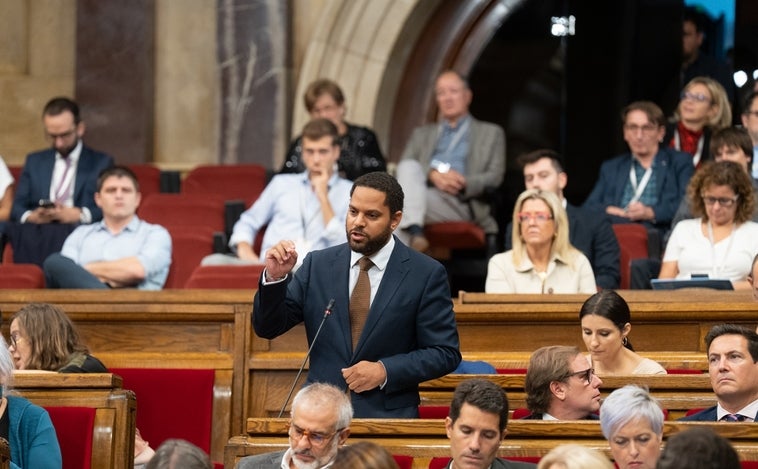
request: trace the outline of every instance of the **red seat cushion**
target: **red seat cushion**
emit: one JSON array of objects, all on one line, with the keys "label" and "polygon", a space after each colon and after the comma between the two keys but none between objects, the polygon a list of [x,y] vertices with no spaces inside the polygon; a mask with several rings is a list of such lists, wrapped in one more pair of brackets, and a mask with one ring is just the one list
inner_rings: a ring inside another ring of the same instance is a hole
[{"label": "red seat cushion", "polygon": [[45,280],[43,271],[37,264],[0,264],[0,289],[28,289],[45,288]]},{"label": "red seat cushion", "polygon": [[91,465],[94,423],[96,409],[87,407],[45,407],[55,428],[62,455],[63,469],[89,469]]},{"label": "red seat cushion", "polygon": [[668,369],[666,370],[668,374],[703,374],[703,370],[687,369]]},{"label": "red seat cushion", "polygon": [[401,469],[411,469],[413,462],[413,457],[404,455],[393,455],[393,458],[399,467]]},{"label": "red seat cushion", "polygon": [[449,462],[451,458],[449,457],[433,457],[430,462],[429,465],[429,469],[444,469],[447,465]]},{"label": "red seat cushion", "polygon": [[120,375],[123,379],[123,388],[134,391],[137,399],[136,425],[142,436],[155,449],[165,440],[171,438],[180,438],[191,442],[209,454],[211,441],[213,400],[214,369],[137,369],[115,368],[110,372]]},{"label": "red seat cushion", "polygon": [[419,418],[424,419],[445,419],[449,414],[449,406],[419,406]]},{"label": "red seat cushion", "polygon": [[498,374],[510,374],[525,375],[527,371],[527,369],[526,368],[497,368],[497,370],[496,370]]},{"label": "red seat cushion", "polygon": [[183,288],[194,289],[253,289],[257,288],[258,282],[265,265],[261,264],[259,265],[242,266],[232,265],[219,265],[197,266],[194,270],[185,284]]},{"label": "red seat cushion", "polygon": [[530,409],[524,408],[517,408],[513,410],[512,419],[516,420],[524,418],[530,415],[531,413]]}]

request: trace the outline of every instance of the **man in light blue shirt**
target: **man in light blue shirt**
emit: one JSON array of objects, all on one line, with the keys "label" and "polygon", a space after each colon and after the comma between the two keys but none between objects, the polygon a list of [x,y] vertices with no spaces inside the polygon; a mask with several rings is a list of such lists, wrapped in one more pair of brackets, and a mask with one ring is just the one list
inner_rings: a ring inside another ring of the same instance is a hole
[{"label": "man in light blue shirt", "polygon": [[220,254],[209,255],[202,261],[203,265],[260,263],[259,256],[253,249],[255,239],[260,230],[266,228],[260,252],[265,252],[281,239],[293,239],[303,260],[305,253],[343,243],[345,220],[350,197],[351,182],[338,176],[335,166],[340,155],[339,137],[337,129],[328,119],[315,119],[305,125],[302,136],[302,153],[306,171],[296,174],[281,174],[274,176],[261,195],[234,225],[229,244],[236,257]]},{"label": "man in light blue shirt", "polygon": [[45,261],[44,267],[48,288],[134,288],[146,290],[158,290],[162,288],[167,278],[171,260],[171,238],[166,228],[140,220],[135,213],[141,199],[136,175],[127,167],[115,166],[103,171],[98,178],[95,202],[103,213],[103,220],[97,223],[79,226],[67,238],[60,253],[51,254]]}]

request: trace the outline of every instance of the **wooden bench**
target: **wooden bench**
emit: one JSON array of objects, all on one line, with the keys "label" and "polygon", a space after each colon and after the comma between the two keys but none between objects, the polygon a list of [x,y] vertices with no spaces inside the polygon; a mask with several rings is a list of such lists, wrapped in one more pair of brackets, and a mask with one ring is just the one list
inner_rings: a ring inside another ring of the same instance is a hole
[{"label": "wooden bench", "polygon": [[3,331],[7,337],[10,316],[28,302],[49,302],[61,306],[76,324],[84,342],[88,345],[92,353],[110,368],[139,368],[212,369],[215,374],[213,394],[213,428],[211,445],[211,459],[220,462],[223,458],[223,447],[231,435],[238,434],[244,430],[244,418],[249,414],[243,407],[248,390],[246,379],[247,350],[251,334],[251,315],[253,290],[171,290],[155,292],[146,292],[134,290],[113,291],[63,290],[1,290],[0,295],[0,308],[4,314]]},{"label": "wooden bench", "polygon": [[[701,375],[640,375],[604,377],[600,391],[604,397],[614,390],[629,384],[637,384],[647,388],[660,402],[661,406],[668,411],[668,420],[675,420],[685,415],[688,410],[709,407],[717,403],[707,374]],[[498,375],[451,375],[421,383],[420,390],[422,406],[449,406],[455,389],[462,381],[475,377],[484,378],[501,386],[508,394],[510,411],[519,408],[526,408],[526,394],[524,390],[524,375]]]},{"label": "wooden bench", "polygon": [[[369,440],[384,446],[391,454],[413,456],[413,468],[426,469],[433,457],[450,457],[449,441],[446,436],[443,422],[439,420],[385,419],[354,419],[350,426],[351,431],[348,444],[364,440]],[[587,421],[544,421],[514,420],[508,422],[507,436],[500,446],[499,455],[503,457],[541,457],[557,445],[569,443],[578,443],[604,452],[610,457],[609,447],[601,432],[599,423]],[[250,455],[282,450],[288,447],[287,427],[288,419],[249,418],[247,422],[247,431],[245,435],[233,437],[226,446],[225,459],[225,469],[233,469],[240,458]],[[724,424],[701,422],[668,422],[664,422],[664,438],[682,430],[698,426],[708,426],[729,439],[743,460],[758,460],[758,426],[749,423],[733,424]]]},{"label": "wooden bench", "polygon": [[[109,373],[97,374],[62,374],[51,372],[20,371],[14,374],[13,391],[26,398],[35,404],[47,408],[61,408],[82,407],[95,409],[94,424],[92,431],[91,467],[107,469],[129,469],[133,467],[136,401],[135,395],[130,391],[122,389],[120,377]],[[65,432],[67,428],[56,427],[56,432]],[[64,455],[67,451],[62,447]]]}]

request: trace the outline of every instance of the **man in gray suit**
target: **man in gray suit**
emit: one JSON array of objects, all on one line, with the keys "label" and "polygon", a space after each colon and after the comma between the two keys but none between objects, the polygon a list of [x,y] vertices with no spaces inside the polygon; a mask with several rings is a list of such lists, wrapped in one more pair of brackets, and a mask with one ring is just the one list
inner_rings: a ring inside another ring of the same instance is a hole
[{"label": "man in gray suit", "polygon": [[459,384],[454,393],[449,415],[445,421],[447,435],[450,440],[452,458],[447,469],[519,469],[534,468],[535,464],[511,461],[496,457],[501,441],[505,438],[508,415],[509,411],[507,397],[504,390],[500,386],[483,379],[470,379]]},{"label": "man in gray suit", "polygon": [[279,469],[286,467],[293,469],[319,469],[330,465],[336,456],[338,447],[344,444],[350,433],[349,427],[353,413],[352,405],[347,394],[333,385],[322,383],[313,383],[301,389],[293,399],[289,435],[290,448],[285,451],[263,454],[242,458],[237,465],[237,469]]},{"label": "man in gray suit", "polygon": [[397,167],[397,177],[406,195],[403,219],[398,234],[402,241],[419,251],[425,251],[429,246],[423,231],[423,226],[428,223],[447,221],[474,221],[493,241],[499,227],[491,215],[489,202],[485,200],[488,190],[496,189],[502,181],[505,171],[505,135],[503,129],[497,125],[474,119],[469,113],[472,94],[465,79],[453,71],[445,71],[436,79],[435,94],[441,121],[415,129]]}]

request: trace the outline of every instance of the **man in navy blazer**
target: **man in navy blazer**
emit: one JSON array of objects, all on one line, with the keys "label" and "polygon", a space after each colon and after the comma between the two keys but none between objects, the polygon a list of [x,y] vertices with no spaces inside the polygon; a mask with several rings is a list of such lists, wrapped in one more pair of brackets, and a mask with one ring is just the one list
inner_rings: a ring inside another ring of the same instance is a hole
[{"label": "man in navy blazer", "polygon": [[717,405],[680,419],[684,421],[738,421],[755,422],[758,417],[758,333],[741,325],[729,324],[712,326],[705,339],[708,352],[709,373],[712,386],[717,399]]},{"label": "man in navy blazer", "polygon": [[661,146],[665,130],[665,118],[660,108],[652,102],[640,101],[629,104],[622,112],[624,138],[630,149],[630,153],[624,154],[605,162],[601,166],[599,178],[583,206],[585,209],[607,214],[613,223],[639,222],[667,231],[682,198],[685,194],[687,185],[694,171],[691,156],[685,153]]},{"label": "man in navy blazer", "polygon": [[[308,254],[295,274],[291,274],[298,257],[293,241],[282,240],[266,252],[264,269],[254,301],[253,323],[256,334],[272,340],[303,321],[311,350],[308,382],[326,382],[350,391],[356,418],[375,417],[413,418],[418,416],[419,395],[418,383],[451,373],[460,362],[459,341],[446,272],[440,263],[407,247],[392,235],[402,218],[403,192],[397,181],[386,173],[374,172],[358,177],[352,188],[346,222],[347,243]],[[367,274],[370,281],[370,307],[364,326],[351,333],[350,296],[360,277]],[[358,263],[364,256],[373,261],[367,271],[361,272]],[[332,312],[327,314],[324,307],[334,299]],[[320,337],[315,337],[323,321]]]},{"label": "man in navy blazer", "polygon": [[[620,283],[620,250],[617,239],[608,220],[569,203],[564,197],[563,190],[566,186],[568,177],[563,168],[562,158],[557,152],[547,149],[540,149],[521,155],[518,159],[518,163],[522,167],[526,189],[538,189],[555,193],[563,203],[569,220],[569,239],[571,244],[582,252],[590,261],[597,285],[604,289],[617,289]],[[510,222],[505,232],[505,249],[510,250],[512,246],[512,222]]]},{"label": "man in navy blazer", "polygon": [[[53,148],[29,154],[26,159],[21,175],[17,184],[11,215],[11,221],[42,224],[54,222],[67,223],[90,223],[102,219],[102,213],[95,203],[96,181],[101,171],[113,165],[113,158],[84,146],[81,139],[85,131],[85,125],[80,117],[78,105],[68,98],[59,97],[51,99],[45,106],[42,117],[46,135]],[[42,206],[41,201],[49,201],[48,206]]]}]

